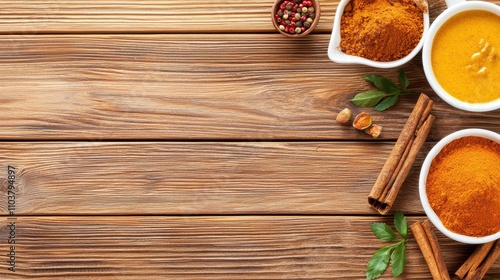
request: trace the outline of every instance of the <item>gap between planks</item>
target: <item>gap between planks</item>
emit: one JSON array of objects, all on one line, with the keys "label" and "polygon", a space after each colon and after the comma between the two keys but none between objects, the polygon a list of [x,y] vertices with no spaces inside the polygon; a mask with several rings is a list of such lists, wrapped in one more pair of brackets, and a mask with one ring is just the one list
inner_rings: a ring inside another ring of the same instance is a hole
[{"label": "gap between planks", "polygon": [[[19,279],[15,277],[41,277],[56,279],[81,279],[85,277],[100,279],[131,279],[141,274],[164,279],[287,279],[363,279],[366,263],[376,249],[387,244],[376,239],[370,229],[370,224],[374,222],[392,223],[392,217],[308,217],[280,216],[186,217],[19,217],[16,221],[16,247],[18,259],[18,272],[11,274],[4,263],[0,264],[1,279]],[[467,258],[474,246],[462,244],[451,240],[437,233],[449,270],[453,271]],[[426,264],[411,235],[408,245],[408,264],[403,277],[409,279],[429,279],[430,275]],[[490,271],[489,277],[500,276],[500,266],[497,262]],[[6,220],[0,221],[0,235],[7,236]],[[389,269],[381,279],[393,279]],[[0,251],[4,252],[8,248],[5,243],[0,243]],[[421,217],[409,217],[410,224]]]},{"label": "gap between planks", "polygon": [[[180,142],[168,143],[145,142],[137,143],[105,142],[43,142],[9,143],[0,142],[0,162],[3,169],[12,166],[16,171],[16,183],[17,191],[16,212],[20,215],[97,215],[214,214],[338,214],[357,215],[374,213],[367,203],[367,196],[393,145],[389,142],[371,142],[360,144],[356,142],[248,142],[222,143],[213,142],[193,143]],[[411,214],[423,213],[418,197],[418,171],[426,151],[430,150],[430,145],[425,145],[393,208]],[[0,212],[7,214],[7,200],[0,200]],[[6,191],[7,184],[4,177],[1,191]]]}]

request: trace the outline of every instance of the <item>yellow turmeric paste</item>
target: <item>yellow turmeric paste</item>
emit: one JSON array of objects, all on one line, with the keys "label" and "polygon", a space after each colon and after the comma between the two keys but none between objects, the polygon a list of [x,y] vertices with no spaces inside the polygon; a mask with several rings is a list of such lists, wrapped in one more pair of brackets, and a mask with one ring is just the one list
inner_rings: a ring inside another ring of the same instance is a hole
[{"label": "yellow turmeric paste", "polygon": [[477,237],[490,235],[500,231],[500,144],[482,137],[468,136],[453,141],[444,147],[434,159],[431,164],[426,184],[426,191],[430,205],[447,229],[460,234]]},{"label": "yellow turmeric paste", "polygon": [[456,14],[444,23],[438,30],[432,43],[431,60],[433,71],[439,83],[449,94],[462,101],[470,103],[484,103],[500,99],[500,59],[498,53],[500,49],[500,16],[491,12],[482,10],[470,10]]},{"label": "yellow turmeric paste", "polygon": [[342,15],[340,27],[341,37],[340,47],[342,51],[350,55],[358,56],[377,61],[393,61],[402,58],[410,53],[418,44],[422,36],[423,30],[423,11],[419,9],[413,0],[351,0],[346,6]]}]

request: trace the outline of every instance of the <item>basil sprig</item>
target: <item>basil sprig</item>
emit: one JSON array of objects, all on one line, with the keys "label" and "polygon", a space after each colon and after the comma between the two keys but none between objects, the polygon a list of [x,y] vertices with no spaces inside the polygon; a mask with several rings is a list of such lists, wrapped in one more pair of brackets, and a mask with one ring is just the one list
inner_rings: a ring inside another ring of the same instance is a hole
[{"label": "basil sprig", "polygon": [[411,93],[407,88],[410,85],[403,68],[399,72],[398,78],[399,86],[391,80],[379,75],[368,74],[364,75],[364,80],[376,87],[379,90],[369,90],[355,95],[353,99],[350,100],[353,104],[359,107],[371,107],[375,106],[374,110],[383,111],[394,105],[397,101],[400,95],[405,95]]},{"label": "basil sprig", "polygon": [[408,240],[408,224],[406,219],[402,212],[399,211],[395,213],[394,222],[395,227],[401,238],[399,238],[391,227],[385,223],[372,223],[371,229],[379,240],[388,242],[397,241],[396,243],[378,249],[369,261],[366,270],[366,277],[370,280],[378,278],[386,269],[391,261],[392,272],[394,277],[398,277],[404,270],[406,263],[406,249],[405,245]]}]

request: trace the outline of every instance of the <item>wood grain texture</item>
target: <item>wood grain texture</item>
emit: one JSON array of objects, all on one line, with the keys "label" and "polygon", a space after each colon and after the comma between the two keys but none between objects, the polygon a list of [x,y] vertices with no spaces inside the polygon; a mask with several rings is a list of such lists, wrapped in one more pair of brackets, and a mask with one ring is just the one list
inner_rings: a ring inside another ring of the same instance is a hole
[{"label": "wood grain texture", "polygon": [[[361,77],[366,73],[375,73],[396,78],[398,70],[375,70],[371,68],[335,64],[326,57],[329,35],[313,35],[303,40],[285,40],[274,35],[239,34],[223,35],[91,35],[0,36],[0,84],[4,93],[0,98],[0,139],[84,139],[91,140],[114,139],[255,139],[339,139],[370,140],[369,136],[350,127],[336,124],[334,120],[338,111],[351,104],[347,101],[357,93],[371,88]],[[406,66],[412,90],[429,94],[436,104],[433,114],[437,117],[430,138],[436,140],[451,132],[464,127],[478,127],[499,131],[500,111],[488,113],[467,113],[453,108],[441,101],[431,90],[425,79],[420,59],[416,58]],[[416,100],[416,96],[402,98],[397,106],[384,113],[367,110],[373,114],[375,122],[383,126],[382,139],[393,140],[397,138]],[[292,60],[283,55],[284,50],[294,49]],[[283,61],[276,63],[278,57],[284,57]],[[361,108],[353,108],[357,113]]]},{"label": "wood grain texture", "polygon": [[[17,175],[16,180],[17,193],[16,213],[26,215],[95,215],[198,214],[378,214],[368,206],[367,197],[392,147],[393,143],[311,142],[300,143],[286,142],[236,142],[232,143],[188,142],[101,143],[95,142],[40,142],[18,143],[0,143],[1,193],[7,193],[7,165],[15,166]],[[418,176],[421,163],[431,145],[427,145],[421,152],[392,209],[417,214],[423,213],[418,196]],[[0,201],[0,214],[8,214],[6,198]]]},{"label": "wood grain texture", "polygon": [[[259,0],[248,2],[232,0],[221,1],[177,0],[166,1],[156,0],[133,1],[129,0],[81,0],[73,1],[51,0],[20,0],[16,1],[0,1],[0,20],[0,34],[33,34],[56,33],[222,33],[239,33],[276,32],[272,26],[271,15],[272,0]],[[313,33],[331,33],[335,13],[339,0],[334,1],[320,1],[322,14],[319,24]],[[431,21],[444,10],[446,6],[443,0],[429,1]],[[498,4],[499,0],[489,1]]]},{"label": "wood grain texture", "polygon": [[[271,14],[272,0],[259,0],[250,2],[232,1],[191,1],[179,0],[163,1],[157,0],[135,1],[112,0],[56,1],[36,0],[32,1],[0,1],[0,17],[3,23],[0,27],[0,33],[38,34],[43,33],[129,33],[140,32],[169,33],[260,32],[275,32],[271,20]],[[321,3],[324,17],[315,31],[324,32],[331,30],[331,22],[333,22],[333,13],[338,1],[324,1]]]},{"label": "wood grain texture", "polygon": [[[232,0],[220,1],[172,0],[168,1],[154,0],[133,1],[129,0],[98,0],[56,1],[34,0],[32,1],[0,1],[0,19],[5,24],[0,25],[0,33],[38,34],[43,33],[132,33],[136,32],[173,33],[197,33],[232,32],[236,33],[245,32],[271,32],[275,31],[271,21],[271,7],[275,1],[269,0],[260,0],[249,2],[244,2]],[[321,6],[324,18],[314,32],[330,32],[333,21],[333,15],[337,5],[338,1],[322,1]]]},{"label": "wood grain texture", "polygon": [[[386,244],[377,241],[368,227],[375,221],[392,222],[392,217],[381,217],[368,207],[367,196],[418,96],[404,98],[392,109],[383,113],[367,110],[384,129],[381,138],[376,141],[349,126],[336,125],[334,118],[354,94],[371,88],[361,80],[364,73],[374,73],[396,78],[398,69],[380,71],[369,67],[334,64],[326,56],[337,1],[322,1],[322,18],[314,34],[300,40],[289,40],[274,32],[269,15],[273,0],[241,1],[82,0],[68,1],[54,0],[0,1],[0,225],[0,279],[364,279],[365,264],[376,249]],[[415,216],[409,220],[424,219],[417,191],[419,167],[435,141],[460,128],[477,127],[500,132],[500,111],[485,114],[460,112],[443,103],[432,91],[425,79],[419,56],[405,66],[413,91],[427,93],[435,102],[436,123],[393,208]],[[448,267],[452,273],[471,253],[474,247],[460,244],[438,234]],[[407,271],[400,279],[429,279],[429,271],[414,241],[409,242]],[[16,201],[13,218],[8,216],[7,169],[9,165],[16,167]],[[9,222],[16,221],[16,273],[7,271]],[[431,20],[445,8],[443,0],[430,2]],[[500,277],[500,264],[496,263],[487,277]],[[393,279],[389,271],[381,279]]]},{"label": "wood grain texture", "polygon": [[[391,218],[373,217],[267,216],[185,217],[57,217],[18,217],[16,221],[16,245],[17,267],[15,273],[8,271],[5,261],[0,262],[0,278],[6,279],[93,279],[201,279],[364,279],[365,265],[375,250],[387,244],[376,239],[370,229],[370,224],[375,221],[392,223]],[[438,237],[449,271],[455,271],[475,247],[454,242],[438,233]],[[416,244],[410,235],[406,272],[398,279],[430,279],[430,273]],[[496,262],[486,277],[500,277],[500,263]],[[6,222],[4,218],[0,222],[0,236],[8,236]],[[1,242],[0,249],[3,261],[8,250],[5,242]],[[380,279],[393,279],[390,270]],[[410,218],[411,224],[416,218]]]}]

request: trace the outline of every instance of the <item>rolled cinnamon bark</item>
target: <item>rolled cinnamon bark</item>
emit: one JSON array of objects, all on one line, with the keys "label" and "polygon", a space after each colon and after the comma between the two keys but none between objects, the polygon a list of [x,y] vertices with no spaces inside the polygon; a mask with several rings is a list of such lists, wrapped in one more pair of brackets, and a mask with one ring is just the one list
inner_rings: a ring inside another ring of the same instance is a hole
[{"label": "rolled cinnamon bark", "polygon": [[407,158],[403,162],[402,168],[397,174],[396,179],[390,188],[390,190],[387,195],[385,204],[392,206],[400,189],[404,182],[421,148],[425,142],[435,119],[434,115],[429,115],[417,133],[415,138],[410,147],[409,152]]},{"label": "rolled cinnamon bark", "polygon": [[431,128],[434,118],[430,113],[432,108],[433,102],[427,95],[421,94],[396,143],[381,171],[369,195],[368,200],[370,205],[382,214],[387,214],[392,206],[398,193],[412,166],[421,147],[425,141]]},{"label": "rolled cinnamon bark", "polygon": [[435,234],[434,233],[431,222],[428,219],[424,221],[423,220],[422,225],[423,229],[426,234],[434,256],[435,258],[437,267],[442,278],[446,280],[450,280],[450,278],[448,270],[444,261],[439,243]]},{"label": "rolled cinnamon bark", "polygon": [[432,276],[434,280],[451,280],[443,258],[438,241],[436,237],[428,220],[422,222],[416,222],[410,226],[410,228],[428,266]]},{"label": "rolled cinnamon bark", "polygon": [[500,238],[498,240],[483,244],[479,245],[476,249],[471,255],[464,263],[455,273],[460,279],[471,280],[482,279],[487,272],[495,262],[500,256]]}]

